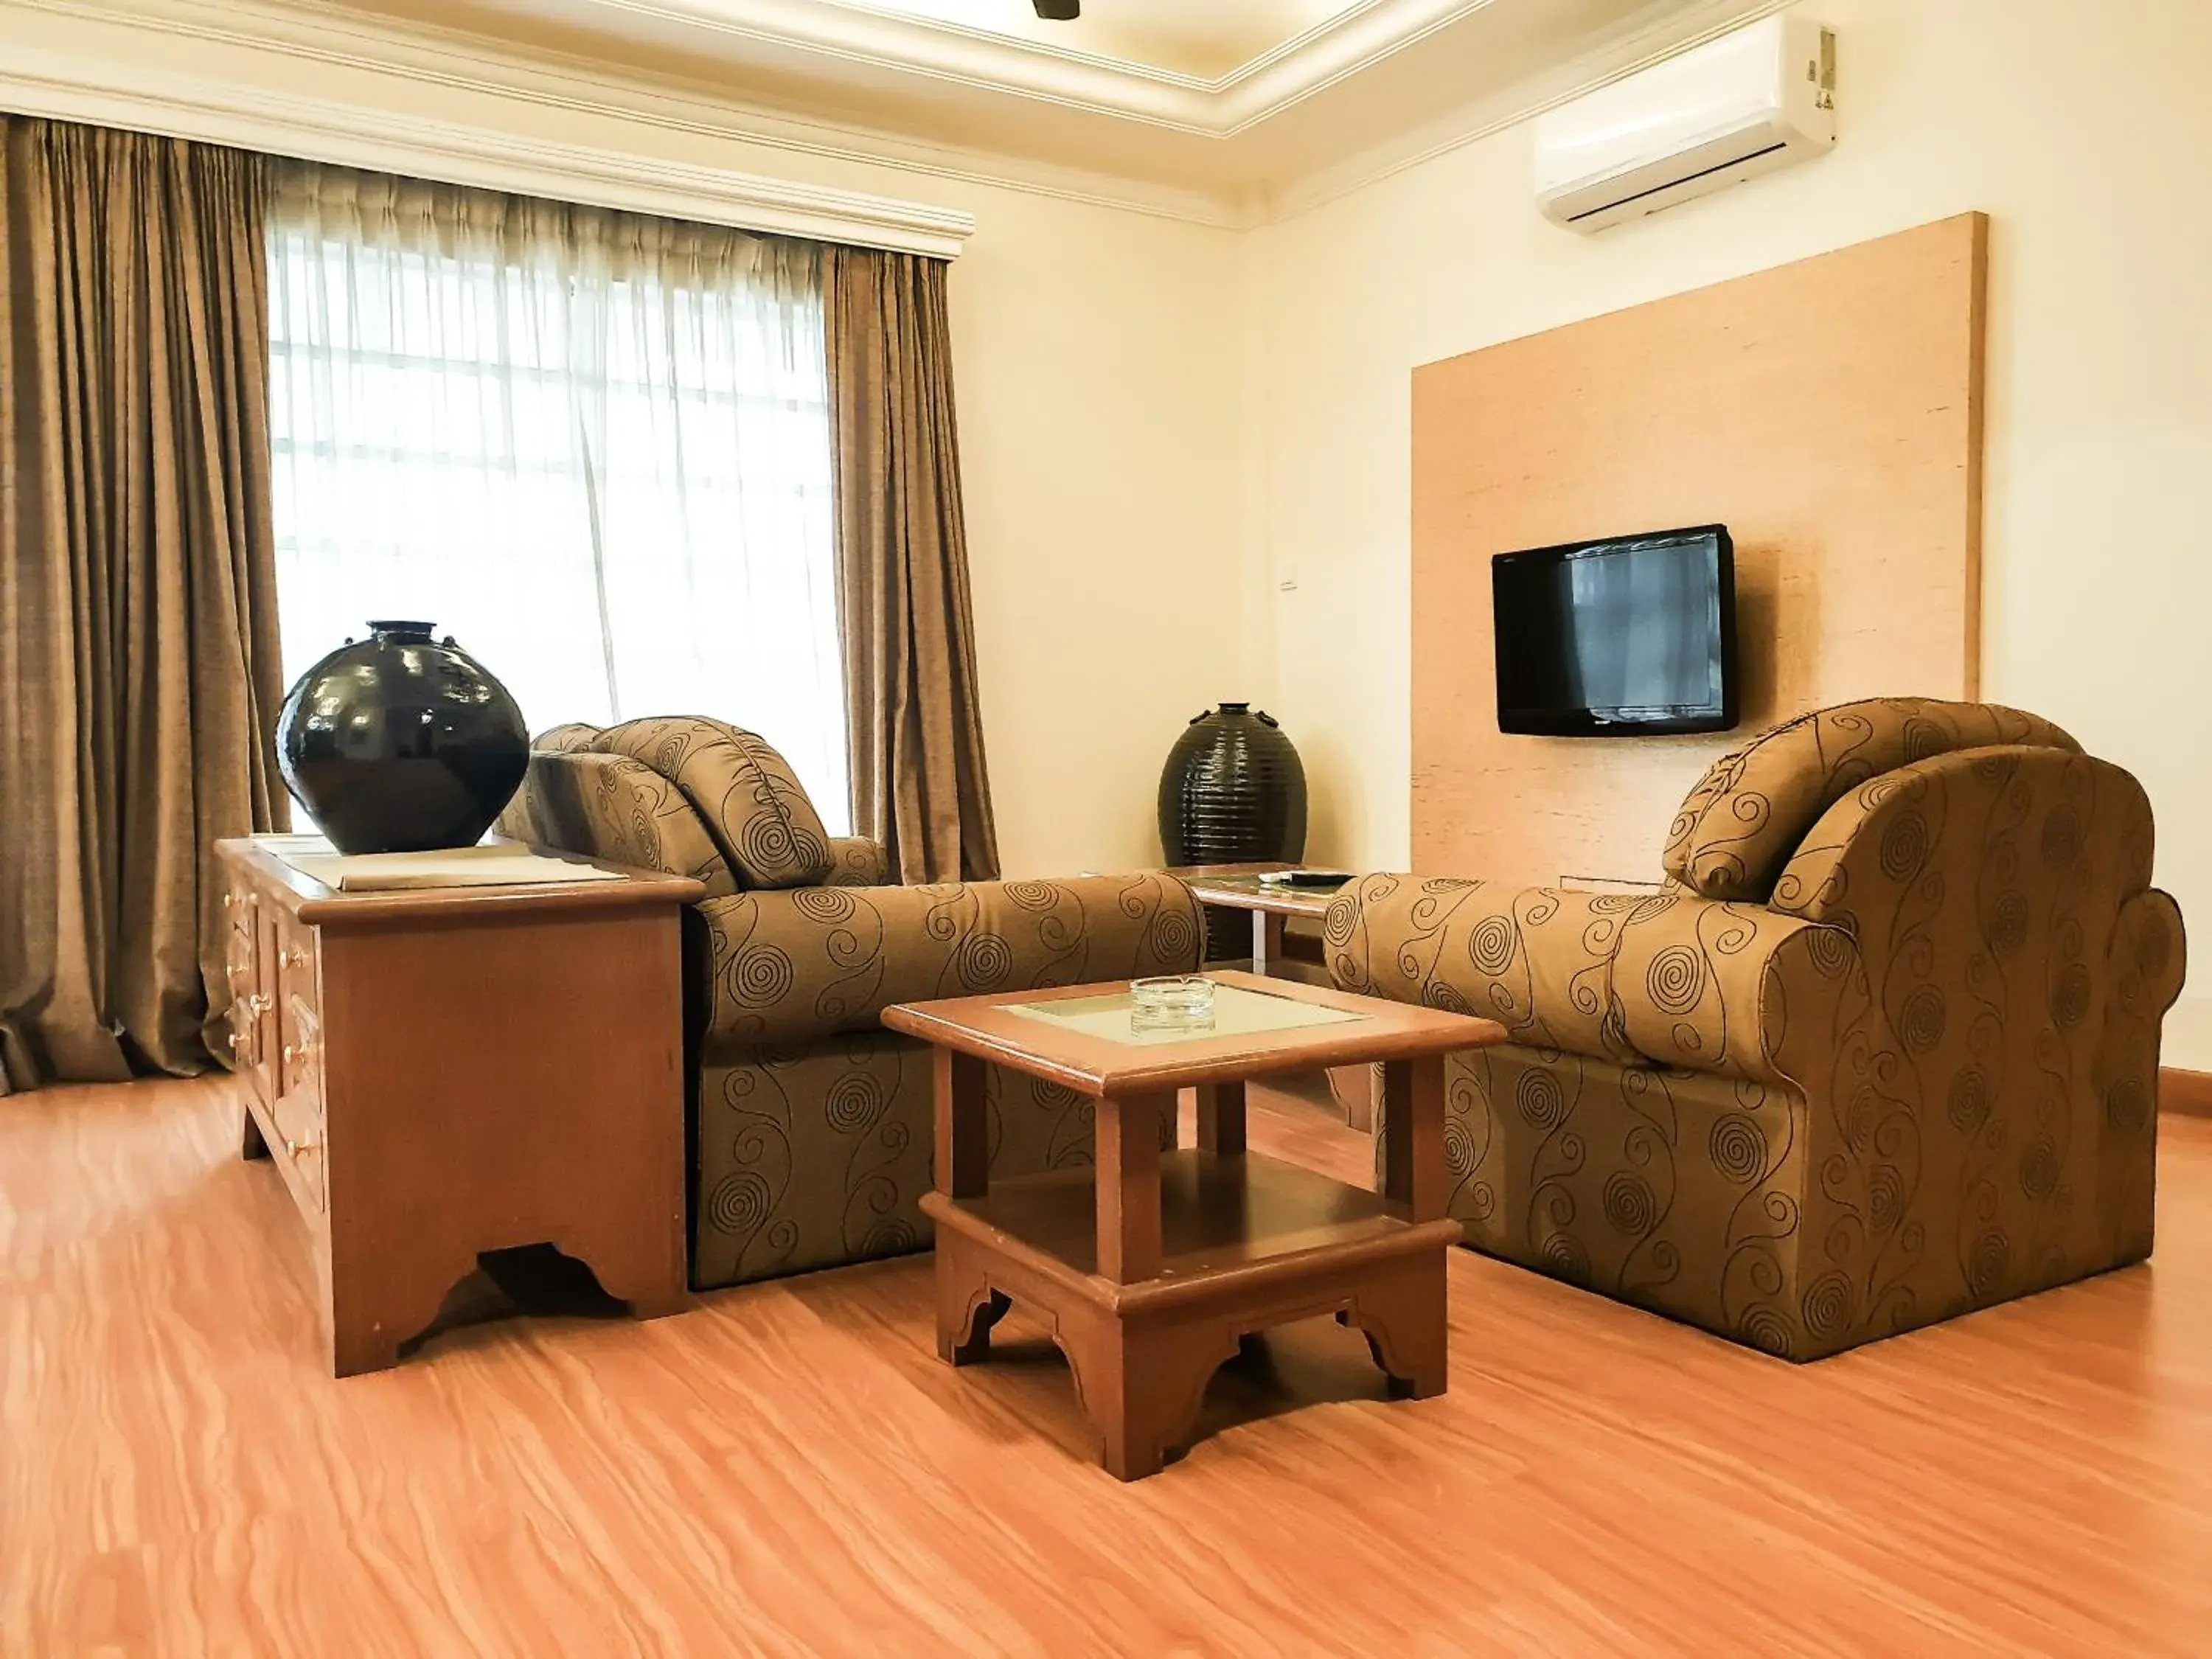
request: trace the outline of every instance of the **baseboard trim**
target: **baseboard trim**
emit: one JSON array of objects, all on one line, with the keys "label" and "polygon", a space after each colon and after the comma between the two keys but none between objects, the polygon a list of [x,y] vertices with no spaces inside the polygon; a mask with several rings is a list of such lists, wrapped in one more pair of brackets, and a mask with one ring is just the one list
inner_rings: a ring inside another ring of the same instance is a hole
[{"label": "baseboard trim", "polygon": [[2161,1112],[2197,1117],[2212,1117],[2212,1073],[2161,1067],[2159,1077],[2159,1107]]}]

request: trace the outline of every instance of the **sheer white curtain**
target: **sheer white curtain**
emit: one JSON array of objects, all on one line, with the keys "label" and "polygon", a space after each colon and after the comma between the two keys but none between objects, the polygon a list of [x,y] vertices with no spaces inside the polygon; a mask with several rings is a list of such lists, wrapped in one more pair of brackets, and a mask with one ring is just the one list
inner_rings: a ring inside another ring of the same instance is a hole
[{"label": "sheer white curtain", "polygon": [[298,163],[281,169],[271,216],[271,406],[279,611],[288,679],[376,617],[427,618],[481,659],[514,693],[532,728],[665,714],[710,714],[757,731],[787,756],[834,834],[850,824],[846,731],[832,551],[832,476],[817,255],[811,246],[726,230]]}]

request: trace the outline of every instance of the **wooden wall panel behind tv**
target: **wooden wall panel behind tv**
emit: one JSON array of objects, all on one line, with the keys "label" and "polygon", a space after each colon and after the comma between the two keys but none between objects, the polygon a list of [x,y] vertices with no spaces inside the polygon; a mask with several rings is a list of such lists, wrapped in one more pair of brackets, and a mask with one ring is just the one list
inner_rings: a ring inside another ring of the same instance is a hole
[{"label": "wooden wall panel behind tv", "polygon": [[[1550,883],[1565,878],[1653,880],[1674,809],[1711,759],[1771,722],[1845,699],[1879,695],[1974,696],[1978,689],[1982,368],[1987,220],[1975,213],[1417,368],[1413,382],[1413,854],[1417,872]],[[1736,549],[1743,723],[1727,737],[1568,739],[1501,734],[1497,723],[1488,565],[1498,551],[1714,521],[1729,525]]]}]

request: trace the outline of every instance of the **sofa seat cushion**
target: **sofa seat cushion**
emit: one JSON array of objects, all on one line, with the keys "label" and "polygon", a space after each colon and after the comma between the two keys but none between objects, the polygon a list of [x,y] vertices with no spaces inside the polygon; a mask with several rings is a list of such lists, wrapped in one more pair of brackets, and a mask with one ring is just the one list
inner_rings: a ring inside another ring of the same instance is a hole
[{"label": "sofa seat cushion", "polygon": [[1765,903],[1790,856],[1828,807],[1871,779],[1908,763],[1962,750],[2017,744],[2079,753],[2077,742],[2054,724],[2026,712],[1993,704],[1916,698],[1866,700],[1824,709],[1776,726],[1714,764],[1691,791],[1671,827],[1663,861],[1667,874],[1704,898]]},{"label": "sofa seat cushion", "polygon": [[723,854],[749,887],[768,889],[812,887],[825,882],[835,866],[830,838],[796,775],[781,755],[760,737],[727,723],[695,717],[659,717],[632,720],[599,732],[594,747],[635,760],[672,781],[693,805]]}]

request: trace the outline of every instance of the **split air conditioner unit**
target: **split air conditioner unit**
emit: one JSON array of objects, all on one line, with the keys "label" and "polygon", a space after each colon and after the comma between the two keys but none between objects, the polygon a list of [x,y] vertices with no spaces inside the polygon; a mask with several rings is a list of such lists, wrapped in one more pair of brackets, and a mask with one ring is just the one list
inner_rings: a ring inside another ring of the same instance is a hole
[{"label": "split air conditioner unit", "polygon": [[1651,212],[1828,150],[1835,143],[1835,36],[1815,20],[1789,14],[1766,18],[1637,73],[1540,116],[1534,136],[1536,201],[1548,218],[1574,229],[1589,231]]}]

